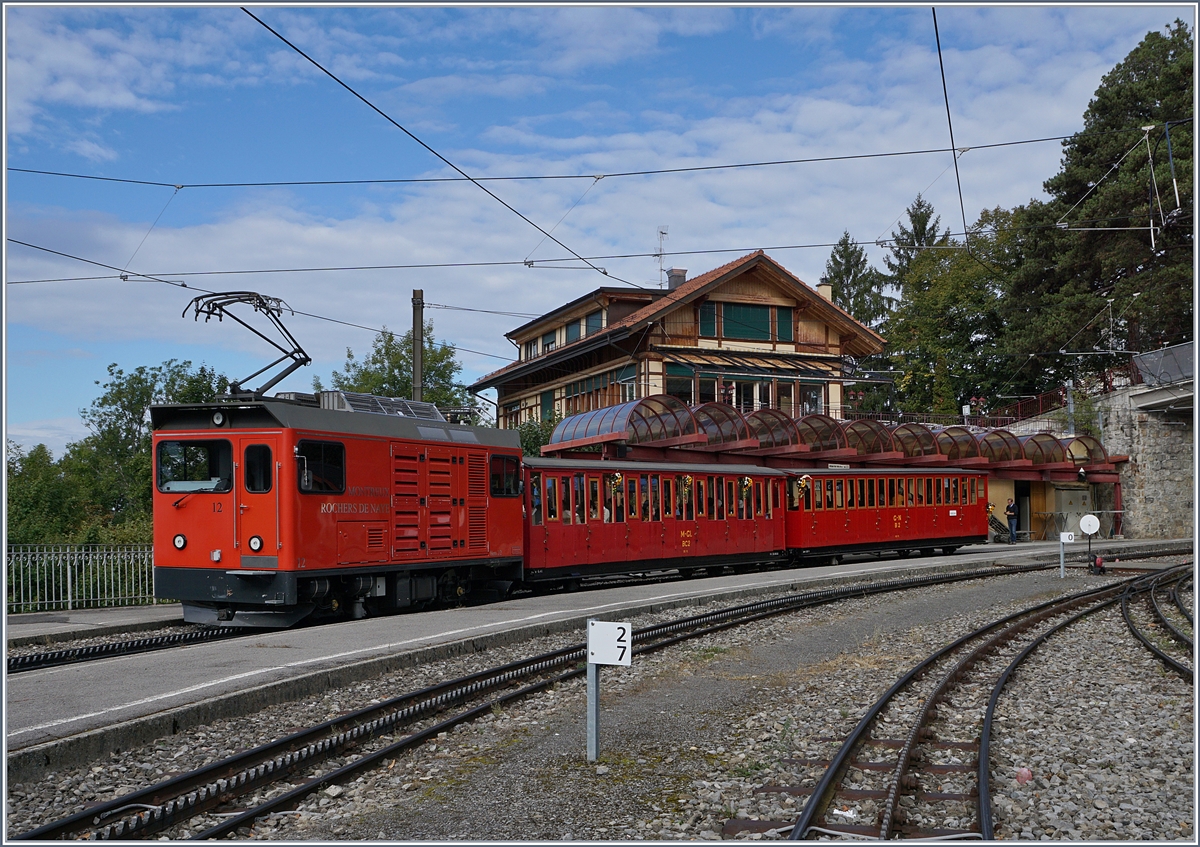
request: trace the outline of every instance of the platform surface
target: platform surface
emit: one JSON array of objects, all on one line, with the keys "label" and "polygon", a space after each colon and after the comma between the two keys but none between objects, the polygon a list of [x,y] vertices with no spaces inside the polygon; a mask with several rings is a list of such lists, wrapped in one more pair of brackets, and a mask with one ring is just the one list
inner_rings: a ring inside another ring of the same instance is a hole
[{"label": "platform surface", "polygon": [[[617,621],[624,610],[661,602],[756,590],[768,591],[830,577],[896,572],[931,566],[1018,563],[1033,555],[1057,557],[1058,543],[1034,543],[1011,546],[991,544],[964,548],[953,555],[890,560],[861,557],[832,566],[760,572],[523,597],[489,605],[399,615],[281,631],[263,631],[254,637],[185,647],[16,674],[7,678],[6,725],[9,752],[261,685],[361,661],[541,623],[594,617]],[[44,614],[26,623],[11,615],[7,621],[8,635],[34,634],[39,628],[79,626],[85,631],[123,621],[173,620],[180,618],[178,605]],[[1105,547],[1131,553],[1165,541],[1148,542],[1105,542]],[[1076,543],[1068,552],[1079,561],[1086,548]]]}]

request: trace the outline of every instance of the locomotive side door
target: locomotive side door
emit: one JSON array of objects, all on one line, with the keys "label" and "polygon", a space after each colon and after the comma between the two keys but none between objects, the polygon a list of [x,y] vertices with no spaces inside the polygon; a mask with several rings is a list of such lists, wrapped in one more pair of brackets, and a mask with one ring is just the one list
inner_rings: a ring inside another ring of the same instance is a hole
[{"label": "locomotive side door", "polygon": [[235,546],[240,554],[242,567],[255,568],[277,568],[281,544],[280,523],[280,485],[279,476],[281,465],[278,437],[273,435],[241,435],[236,440],[234,461],[235,477],[234,532]]},{"label": "locomotive side door", "polygon": [[425,451],[426,460],[423,465],[426,476],[427,506],[426,514],[428,538],[428,551],[431,555],[445,556],[457,550],[458,540],[454,532],[454,512],[458,511],[452,503],[457,503],[457,493],[454,479],[457,468],[457,454],[452,449],[437,447],[427,447]]}]

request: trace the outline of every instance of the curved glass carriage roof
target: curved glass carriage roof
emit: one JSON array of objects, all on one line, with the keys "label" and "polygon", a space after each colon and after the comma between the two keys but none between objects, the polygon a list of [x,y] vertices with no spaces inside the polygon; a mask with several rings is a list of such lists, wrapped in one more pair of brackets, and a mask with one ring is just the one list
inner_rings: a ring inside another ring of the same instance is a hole
[{"label": "curved glass carriage roof", "polygon": [[987,459],[991,462],[1009,462],[1024,459],[1021,444],[1017,437],[1007,430],[997,429],[979,435],[976,440],[978,445],[979,455]]},{"label": "curved glass carriage roof", "polygon": [[937,442],[938,452],[946,456],[950,462],[962,459],[980,457],[980,448],[975,434],[965,427],[961,426],[950,426],[946,427],[928,427]]},{"label": "curved glass carriage roof", "polygon": [[566,418],[557,425],[551,436],[550,444],[583,443],[598,443],[602,441],[622,440],[629,444],[642,444],[695,434],[697,430],[696,420],[687,406],[677,399],[667,395],[657,395],[600,409]]},{"label": "curved glass carriage roof", "polygon": [[919,423],[907,423],[891,427],[892,441],[895,447],[904,453],[906,457],[912,458],[939,454],[939,446],[937,440],[928,427]]},{"label": "curved glass carriage roof", "polygon": [[799,445],[803,443],[796,421],[786,414],[776,409],[763,408],[755,411],[745,417],[752,434],[759,439],[760,446],[766,448],[775,448]]},{"label": "curved glass carriage roof", "polygon": [[742,441],[754,437],[745,417],[732,406],[717,402],[710,402],[692,407],[691,411],[696,421],[697,431],[705,434],[709,445],[714,446]]},{"label": "curved glass carriage roof", "polygon": [[1050,433],[1037,433],[1018,438],[1022,447],[1024,458],[1031,460],[1035,465],[1067,462],[1066,453],[1061,442]]},{"label": "curved glass carriage roof", "polygon": [[810,414],[802,417],[795,423],[802,443],[809,445],[815,451],[837,449],[847,447],[846,435],[840,423],[831,417],[821,414]]},{"label": "curved glass carriage roof", "polygon": [[844,429],[847,446],[855,449],[859,455],[890,452],[893,448],[892,436],[884,426],[877,421],[864,418],[847,423]]}]

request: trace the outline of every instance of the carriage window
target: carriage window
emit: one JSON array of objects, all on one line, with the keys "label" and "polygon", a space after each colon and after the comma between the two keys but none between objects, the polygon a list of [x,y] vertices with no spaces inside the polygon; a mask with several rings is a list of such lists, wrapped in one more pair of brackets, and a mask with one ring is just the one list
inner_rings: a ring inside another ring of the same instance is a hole
[{"label": "carriage window", "polygon": [[752,515],[748,515],[750,504],[750,494],[751,484],[748,478],[738,479],[737,518],[744,519]]},{"label": "carriage window", "polygon": [[955,505],[959,503],[959,478],[952,478],[952,501]]},{"label": "carriage window", "polygon": [[896,480],[893,478],[888,478],[887,482],[888,494],[888,506],[896,506]]},{"label": "carriage window", "polygon": [[936,478],[933,482],[935,505],[942,505],[943,501],[943,495],[942,480]]},{"label": "carriage window", "polygon": [[545,482],[546,488],[545,502],[546,508],[546,516],[547,520],[558,520],[557,478],[551,477],[547,477]]},{"label": "carriage window", "polygon": [[970,504],[974,506],[977,502],[976,483],[976,478],[969,478],[970,496]]},{"label": "carriage window", "polygon": [[299,468],[298,479],[300,491],[308,493],[343,493],[345,486],[345,449],[343,444],[336,442],[302,441],[297,446],[295,453]]},{"label": "carriage window", "polygon": [[768,507],[768,514],[770,514],[770,509],[776,509],[780,508],[781,502],[781,496],[780,491],[783,481],[775,480],[771,487],[771,503]]},{"label": "carriage window", "polygon": [[786,489],[786,508],[790,511],[795,511],[799,509],[800,499],[800,483],[798,479],[794,477],[789,477],[785,483]]},{"label": "carriage window", "polygon": [[951,483],[949,478],[943,478],[942,484],[943,491],[942,502],[948,506],[951,502],[950,497],[951,491],[950,487]]},{"label": "carriage window", "polygon": [[576,514],[576,522],[582,525],[585,521],[585,505],[584,500],[585,496],[584,481],[583,473],[574,475],[574,498]]},{"label": "carriage window", "polygon": [[651,515],[649,497],[649,477],[643,474],[640,478],[640,516],[642,520],[649,521]]},{"label": "carriage window", "polygon": [[565,476],[561,478],[561,486],[560,490],[561,496],[561,519],[564,524],[571,524],[571,477]]},{"label": "carriage window", "polygon": [[762,483],[756,481],[754,484],[754,513],[757,517],[763,515]]},{"label": "carriage window", "polygon": [[914,487],[914,482],[913,478],[907,478],[906,486],[907,488],[907,505],[911,506],[914,505],[914,495],[913,491]]},{"label": "carriage window", "polygon": [[627,514],[630,519],[636,519],[638,515],[637,482],[635,478],[630,478],[627,483]]},{"label": "carriage window", "polygon": [[717,477],[715,482],[716,500],[716,508],[715,517],[719,520],[726,520],[725,499],[724,501],[725,487],[723,477]]},{"label": "carriage window", "polygon": [[717,512],[715,505],[719,500],[721,482],[710,475],[707,480],[706,507],[706,513],[710,519],[717,519]]},{"label": "carriage window", "polygon": [[164,493],[179,492],[196,492],[217,493],[230,491],[232,484],[232,450],[229,441],[220,440],[216,441],[161,441],[158,446],[157,486]]},{"label": "carriage window", "polygon": [[543,525],[542,507],[541,474],[538,472],[532,472],[530,478],[531,504],[531,513],[532,525]]},{"label": "carriage window", "polygon": [[[696,480],[696,484],[697,488],[695,497],[697,517],[703,517],[711,512],[711,507],[706,500],[706,491],[711,489],[706,489],[705,480],[702,478]],[[706,505],[708,505],[708,511],[706,511]]]},{"label": "carriage window", "polygon": [[866,506],[866,481],[861,477],[858,481],[858,507],[862,508]]},{"label": "carriage window", "polygon": [[881,509],[885,504],[885,480],[881,478],[877,479],[878,485],[878,493],[877,504]]},{"label": "carriage window", "polygon": [[672,493],[672,479],[669,477],[664,477],[661,482],[662,490],[663,518],[670,518],[674,516],[673,507],[674,499]]},{"label": "carriage window", "polygon": [[844,508],[844,495],[843,491],[844,487],[844,483],[842,479],[839,479],[834,482],[835,491],[834,504],[834,508],[840,509]]},{"label": "carriage window", "polygon": [[933,505],[933,480],[930,478],[926,478],[925,483],[925,503],[928,505]]},{"label": "carriage window", "polygon": [[[589,478],[587,483],[588,487],[588,516],[589,520],[596,520],[599,516],[599,480],[595,478]],[[606,504],[605,511],[605,522],[608,522],[610,515]]]},{"label": "carriage window", "polygon": [[855,481],[851,479],[846,481],[846,506],[851,509],[855,507]]},{"label": "carriage window", "polygon": [[270,447],[266,445],[248,445],[245,450],[244,481],[245,490],[249,493],[265,493],[270,491],[272,486],[272,456]]},{"label": "carriage window", "polygon": [[649,479],[649,519],[652,521],[661,521],[660,503],[659,475],[651,475]]},{"label": "carriage window", "polygon": [[825,490],[825,509],[834,509],[834,486],[832,480],[826,480],[824,488]]},{"label": "carriage window", "polygon": [[874,480],[866,479],[867,501],[867,505],[870,507],[876,507],[875,492],[876,488]]}]

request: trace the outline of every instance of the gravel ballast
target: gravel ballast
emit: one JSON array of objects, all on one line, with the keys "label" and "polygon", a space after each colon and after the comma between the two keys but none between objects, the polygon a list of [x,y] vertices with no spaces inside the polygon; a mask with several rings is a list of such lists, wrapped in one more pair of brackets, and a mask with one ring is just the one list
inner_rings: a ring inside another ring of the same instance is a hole
[{"label": "gravel ballast", "polygon": [[[634,660],[633,669],[605,669],[602,679],[601,756],[596,764],[584,761],[584,682],[580,679],[490,714],[351,782],[311,796],[301,807],[258,823],[249,837],[288,840],[631,840],[719,839],[729,819],[793,820],[805,798],[754,789],[772,785],[811,785],[817,776],[780,760],[827,758],[865,710],[891,683],[924,655],[975,627],[1032,602],[1097,586],[1104,578],[1044,571],[839,602],[742,627]],[[1010,682],[1001,703],[992,749],[993,798],[998,838],[1194,840],[1193,690],[1135,642],[1115,608],[1077,624],[1042,648]],[[275,706],[257,715],[196,729],[90,767],[50,774],[41,782],[10,785],[7,821],[10,836],[73,810],[76,803],[102,801],[342,712],[444,679],[580,640],[578,632],[409,669],[298,703]],[[675,613],[634,617],[635,627],[679,616]],[[1017,769],[1030,768],[1033,780],[1017,783]],[[746,832],[737,837],[757,840],[778,835]]]}]

